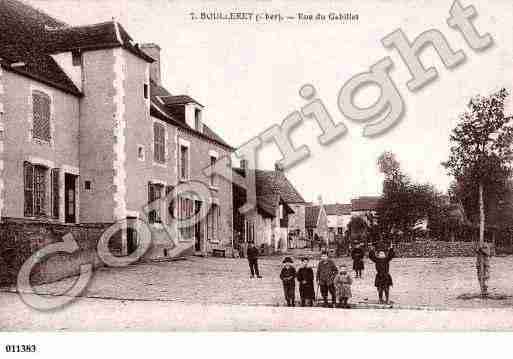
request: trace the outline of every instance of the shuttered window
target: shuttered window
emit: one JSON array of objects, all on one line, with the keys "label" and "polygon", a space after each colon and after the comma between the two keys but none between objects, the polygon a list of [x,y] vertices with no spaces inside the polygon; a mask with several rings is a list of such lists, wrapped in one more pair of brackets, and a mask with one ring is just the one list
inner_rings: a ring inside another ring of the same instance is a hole
[{"label": "shuttered window", "polygon": [[181,179],[186,180],[189,178],[189,149],[187,146],[181,145],[180,148],[180,175]]},{"label": "shuttered window", "polygon": [[165,163],[165,128],[162,124],[154,123],[154,158],[155,162],[161,163]]},{"label": "shuttered window", "polygon": [[50,97],[44,93],[39,91],[34,91],[32,95],[33,111],[33,124],[32,135],[34,139],[50,142],[51,138],[51,104]]},{"label": "shuttered window", "polygon": [[24,165],[24,216],[28,217],[32,217],[34,214],[33,198],[34,188],[34,168],[31,163],[25,162]]},{"label": "shuttered window", "polygon": [[52,217],[56,219],[60,218],[59,217],[59,206],[60,202],[59,193],[59,169],[55,168],[51,170],[51,179],[52,201]]},{"label": "shuttered window", "polygon": [[[160,184],[157,184],[149,182],[148,185],[148,199],[149,203],[153,203],[154,201],[158,201],[161,197],[164,186]],[[159,209],[161,208],[160,203],[155,205],[156,208],[151,210],[148,215],[149,223],[161,223],[161,217]]]}]

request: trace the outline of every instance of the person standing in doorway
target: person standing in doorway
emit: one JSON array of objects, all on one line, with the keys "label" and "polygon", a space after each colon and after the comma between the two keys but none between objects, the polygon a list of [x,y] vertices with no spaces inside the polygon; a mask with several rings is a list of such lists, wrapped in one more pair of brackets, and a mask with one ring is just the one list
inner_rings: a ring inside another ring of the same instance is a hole
[{"label": "person standing in doorway", "polygon": [[255,278],[254,277],[256,273],[257,278],[262,278],[259,272],[258,263],[259,250],[255,247],[253,242],[248,243],[247,256],[251,274],[251,278]]}]

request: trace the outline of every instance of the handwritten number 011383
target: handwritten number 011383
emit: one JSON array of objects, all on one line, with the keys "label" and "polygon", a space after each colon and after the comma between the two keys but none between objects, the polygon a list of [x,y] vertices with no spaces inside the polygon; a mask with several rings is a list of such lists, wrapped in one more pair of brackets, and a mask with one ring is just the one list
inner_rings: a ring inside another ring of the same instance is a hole
[{"label": "handwritten number 011383", "polygon": [[36,352],[37,350],[37,346],[33,344],[29,345],[5,345],[5,351],[8,352],[12,353],[23,352]]}]

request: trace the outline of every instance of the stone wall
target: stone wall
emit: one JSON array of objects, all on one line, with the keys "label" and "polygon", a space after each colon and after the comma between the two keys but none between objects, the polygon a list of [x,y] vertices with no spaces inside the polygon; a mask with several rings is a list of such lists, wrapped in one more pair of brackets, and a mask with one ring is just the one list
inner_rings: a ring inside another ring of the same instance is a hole
[{"label": "stone wall", "polygon": [[91,264],[96,268],[104,265],[97,255],[97,243],[101,235],[110,224],[89,224],[69,225],[22,220],[14,220],[4,219],[3,223],[0,223],[0,285],[15,284],[17,275],[24,262],[39,250],[52,243],[62,241],[63,236],[71,232],[80,249],[71,254],[63,253],[54,254],[42,259],[40,263],[33,268],[31,275],[31,282],[36,283],[52,282],[60,279],[79,274],[81,264]]},{"label": "stone wall", "polygon": [[[455,242],[433,241],[417,241],[415,242],[399,243],[394,246],[396,256],[401,257],[425,257],[429,258],[456,257],[466,257],[475,256],[475,252],[476,244],[473,242]],[[495,247],[490,243],[492,250],[492,254],[495,255]]]}]

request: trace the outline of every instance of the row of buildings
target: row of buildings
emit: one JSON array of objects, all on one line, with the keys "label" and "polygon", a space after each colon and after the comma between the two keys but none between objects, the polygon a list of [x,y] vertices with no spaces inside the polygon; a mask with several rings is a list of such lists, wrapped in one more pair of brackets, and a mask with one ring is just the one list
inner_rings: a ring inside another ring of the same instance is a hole
[{"label": "row of buildings", "polygon": [[[275,171],[248,170],[243,166],[232,169],[249,180],[245,189],[237,186],[228,179],[206,174],[204,170],[221,158],[230,157],[234,149],[207,124],[203,117],[204,106],[192,96],[174,93],[164,87],[161,75],[161,48],[155,44],[137,44],[118,21],[112,21],[82,26],[72,26],[56,19],[18,0],[1,0],[0,5],[0,149],[0,221],[24,221],[73,225],[108,223],[140,217],[143,206],[163,197],[179,185],[194,181],[203,183],[211,191],[213,204],[208,208],[194,193],[182,193],[166,208],[155,208],[147,216],[151,226],[161,227],[200,212],[203,219],[193,226],[181,229],[171,243],[160,243],[153,255],[176,256],[194,252],[206,254],[216,249],[233,248],[235,241],[251,241],[265,243],[276,249],[286,249],[289,230],[304,233],[305,201],[278,167]],[[247,191],[255,191],[257,198],[257,209],[243,215],[238,210]],[[127,253],[136,239],[126,234],[121,243],[121,251]]]},{"label": "row of buildings", "polygon": [[[2,222],[21,221],[76,225],[110,223],[141,216],[144,206],[163,197],[184,183],[199,182],[208,188],[213,198],[210,208],[191,192],[180,193],[167,207],[154,208],[146,215],[150,225],[159,228],[200,212],[202,220],[187,228],[181,228],[171,242],[154,238],[155,246],[150,252],[152,256],[178,256],[187,253],[207,254],[216,249],[235,248],[241,241],[267,245],[273,251],[282,251],[298,244],[298,239],[312,237],[314,233],[343,233],[351,215],[374,210],[377,198],[361,197],[348,204],[314,205],[307,203],[278,166],[273,170],[248,169],[243,160],[232,172],[245,180],[244,186],[230,179],[206,174],[205,169],[222,158],[231,157],[234,148],[213,130],[203,118],[204,106],[195,98],[167,90],[162,82],[160,47],[155,44],[137,44],[118,21],[112,21],[82,26],[70,26],[18,0],[1,0],[0,5],[0,166],[0,218]],[[138,240],[129,233],[121,241],[120,250],[127,254]],[[242,214],[240,210],[250,195],[256,197],[256,208]]]}]

